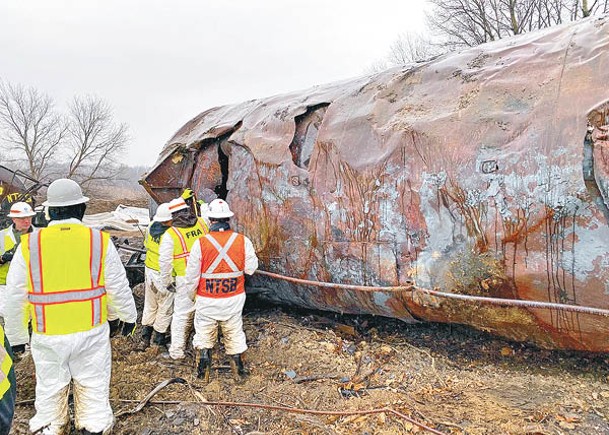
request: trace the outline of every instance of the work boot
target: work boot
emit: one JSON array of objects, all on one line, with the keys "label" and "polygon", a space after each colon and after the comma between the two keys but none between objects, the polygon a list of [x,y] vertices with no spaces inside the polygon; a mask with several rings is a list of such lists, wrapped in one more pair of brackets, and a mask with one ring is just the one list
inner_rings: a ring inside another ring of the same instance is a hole
[{"label": "work boot", "polygon": [[162,333],[155,331],[154,330],[154,334],[153,343],[156,345],[160,347],[166,347],[167,343],[167,338],[166,333]]},{"label": "work boot", "polygon": [[245,369],[242,354],[237,354],[235,355],[231,355],[230,363],[231,369],[232,374],[235,381],[242,381],[248,374],[247,370]]},{"label": "work boot", "polygon": [[144,325],[142,331],[141,340],[136,348],[140,351],[145,351],[150,345],[151,338],[153,330],[153,326]]},{"label": "work boot", "polygon": [[203,379],[205,383],[209,382],[211,367],[211,349],[202,349],[200,354],[200,358],[198,366],[197,375],[198,379]]}]

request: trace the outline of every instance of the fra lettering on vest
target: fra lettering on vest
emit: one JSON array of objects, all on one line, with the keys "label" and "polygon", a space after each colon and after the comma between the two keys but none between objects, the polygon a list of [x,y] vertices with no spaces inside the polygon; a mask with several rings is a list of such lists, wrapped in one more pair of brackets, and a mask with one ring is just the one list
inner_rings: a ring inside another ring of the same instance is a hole
[{"label": "fra lettering on vest", "polygon": [[186,233],[186,237],[189,238],[193,237],[197,238],[203,235],[203,232],[199,229],[195,229],[197,230],[190,231]]}]

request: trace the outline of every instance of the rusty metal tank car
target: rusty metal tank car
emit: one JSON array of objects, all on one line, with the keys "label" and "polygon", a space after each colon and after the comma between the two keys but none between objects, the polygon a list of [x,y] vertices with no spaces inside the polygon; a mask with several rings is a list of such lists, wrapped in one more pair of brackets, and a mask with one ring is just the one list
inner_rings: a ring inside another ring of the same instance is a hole
[{"label": "rusty metal tank car", "polygon": [[269,300],[317,309],[393,317],[408,321],[455,322],[542,347],[606,352],[609,347],[609,145],[603,126],[609,123],[609,19],[589,19],[475,47],[428,61],[302,91],[206,110],[185,124],[166,144],[155,166],[141,182],[156,202],[167,201],[189,186],[203,199],[225,198],[236,213],[234,225],[252,239],[261,261],[261,270],[247,283]]},{"label": "rusty metal tank car", "polygon": [[[8,227],[11,223],[10,218],[7,217],[11,204],[21,201],[27,202],[34,207],[35,205],[35,199],[34,197],[43,184],[19,170],[12,170],[7,167],[0,165],[0,229]],[[44,222],[44,216],[38,216],[37,221]]]}]

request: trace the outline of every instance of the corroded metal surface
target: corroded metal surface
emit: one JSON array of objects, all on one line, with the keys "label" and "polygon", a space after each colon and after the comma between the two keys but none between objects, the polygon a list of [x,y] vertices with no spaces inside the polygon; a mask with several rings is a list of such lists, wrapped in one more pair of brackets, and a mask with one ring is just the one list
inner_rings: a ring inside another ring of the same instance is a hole
[{"label": "corroded metal surface", "polygon": [[[370,313],[403,319],[461,323],[545,347],[609,351],[609,318],[603,315],[568,311],[556,307],[532,308],[453,299],[423,292],[427,289],[453,294],[609,308],[609,145],[600,127],[609,121],[609,22],[595,18],[473,48],[428,62],[302,91],[208,110],[190,121],[167,143],[154,169],[142,181],[156,201],[166,201],[190,185],[202,198],[225,197],[236,213],[236,226],[254,241],[263,270],[306,281],[378,287],[405,287],[397,290],[368,290],[296,283],[258,274],[249,283],[264,288],[268,299],[348,313]],[[587,135],[588,120],[597,128]]]},{"label": "corroded metal surface", "polygon": [[38,181],[33,179],[20,171],[16,171],[0,165],[0,229],[6,228],[11,224],[11,220],[7,216],[10,210],[11,204],[21,201],[25,201],[34,206],[35,204],[33,196],[42,185]]}]

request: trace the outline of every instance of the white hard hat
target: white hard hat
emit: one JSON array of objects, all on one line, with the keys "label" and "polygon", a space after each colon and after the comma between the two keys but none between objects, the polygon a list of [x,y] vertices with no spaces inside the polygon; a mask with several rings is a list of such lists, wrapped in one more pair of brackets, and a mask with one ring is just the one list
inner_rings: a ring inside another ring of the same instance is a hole
[{"label": "white hard hat", "polygon": [[24,202],[17,202],[11,205],[9,214],[6,216],[13,218],[17,218],[32,217],[36,215],[36,214],[32,209],[30,205]]},{"label": "white hard hat", "polygon": [[50,184],[47,191],[47,200],[42,205],[49,207],[58,207],[69,206],[84,203],[90,200],[89,198],[83,195],[80,186],[75,181],[68,179],[57,179]]},{"label": "white hard hat", "polygon": [[183,198],[179,197],[181,198],[176,198],[172,200],[168,203],[168,207],[170,212],[173,213],[177,212],[177,211],[185,209],[190,207],[186,204],[186,203]]},{"label": "white hard hat", "polygon": [[172,220],[172,216],[170,211],[169,208],[169,203],[163,203],[159,205],[153,218],[154,223],[155,222],[166,222]]},{"label": "white hard hat", "polygon": [[207,217],[217,219],[234,217],[234,213],[230,209],[228,204],[224,200],[220,199],[214,199],[209,205],[207,213]]}]

